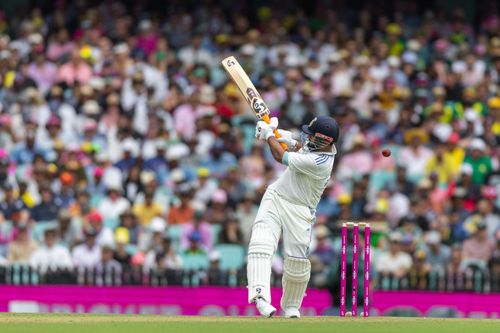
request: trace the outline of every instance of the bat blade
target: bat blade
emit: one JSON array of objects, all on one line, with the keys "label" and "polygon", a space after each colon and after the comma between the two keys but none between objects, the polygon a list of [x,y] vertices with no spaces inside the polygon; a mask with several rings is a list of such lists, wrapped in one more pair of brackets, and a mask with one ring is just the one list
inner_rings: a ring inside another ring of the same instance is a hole
[{"label": "bat blade", "polygon": [[[247,74],[233,55],[222,60],[223,67],[237,86],[240,92],[250,107],[256,114],[257,118],[269,123],[270,119],[269,115],[270,111],[267,105],[262,98]],[[276,129],[274,132],[276,138],[281,137]],[[285,144],[281,143],[282,147],[285,149],[287,148]]]}]

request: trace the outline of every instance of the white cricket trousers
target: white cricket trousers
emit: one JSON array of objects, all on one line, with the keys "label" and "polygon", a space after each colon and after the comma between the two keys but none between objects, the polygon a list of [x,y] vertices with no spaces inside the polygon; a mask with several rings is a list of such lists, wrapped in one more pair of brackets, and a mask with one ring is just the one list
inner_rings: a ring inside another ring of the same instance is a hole
[{"label": "white cricket trousers", "polygon": [[308,256],[311,239],[313,224],[315,221],[315,211],[306,206],[295,204],[285,199],[272,189],[268,189],[264,195],[253,226],[251,239],[249,244],[247,272],[248,276],[249,302],[252,302],[255,297],[261,297],[270,302],[270,290],[271,260],[277,248],[282,233],[283,239],[285,261],[289,258],[295,258],[299,260],[306,260]]}]

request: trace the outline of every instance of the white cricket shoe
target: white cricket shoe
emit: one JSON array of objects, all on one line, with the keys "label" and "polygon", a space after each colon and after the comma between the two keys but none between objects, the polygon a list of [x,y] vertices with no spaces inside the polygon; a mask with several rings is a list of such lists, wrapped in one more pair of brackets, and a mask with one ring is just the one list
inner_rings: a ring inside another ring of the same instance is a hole
[{"label": "white cricket shoe", "polygon": [[298,308],[293,307],[289,307],[289,308],[284,309],[284,317],[287,318],[300,318],[300,316],[301,316]]},{"label": "white cricket shoe", "polygon": [[261,315],[262,316],[268,318],[272,317],[276,312],[276,308],[262,298],[256,298],[255,303],[256,307]]}]

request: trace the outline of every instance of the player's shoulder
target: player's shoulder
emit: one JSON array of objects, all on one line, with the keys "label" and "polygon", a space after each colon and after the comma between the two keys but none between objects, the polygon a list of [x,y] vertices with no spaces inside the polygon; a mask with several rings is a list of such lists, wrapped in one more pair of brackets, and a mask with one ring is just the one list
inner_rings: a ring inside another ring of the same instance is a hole
[{"label": "player's shoulder", "polygon": [[320,165],[326,164],[331,161],[333,160],[334,156],[332,153],[311,153],[312,156],[310,157],[314,159],[315,164],[319,166]]},{"label": "player's shoulder", "polygon": [[287,157],[287,162],[291,163],[286,165],[290,165],[302,169],[308,168],[309,169],[314,169],[318,168],[329,167],[333,161],[334,155],[330,153],[313,152],[303,151],[299,151],[294,153],[289,153]]}]

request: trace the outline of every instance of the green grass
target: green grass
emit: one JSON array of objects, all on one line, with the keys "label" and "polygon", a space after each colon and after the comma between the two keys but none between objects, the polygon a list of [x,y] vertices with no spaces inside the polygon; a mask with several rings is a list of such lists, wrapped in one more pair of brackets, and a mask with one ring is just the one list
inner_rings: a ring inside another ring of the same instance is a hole
[{"label": "green grass", "polygon": [[267,319],[254,317],[175,317],[140,315],[73,315],[51,314],[0,314],[0,333],[78,333],[82,332],[99,333],[153,333],[157,332],[166,333],[170,332],[181,333],[224,333],[228,332],[245,333],[281,332],[286,333],[305,332],[314,333],[331,332],[348,333],[403,333],[461,333],[487,333],[500,332],[500,320],[482,319],[452,319],[377,317],[365,318],[311,317],[305,317],[301,319],[289,320],[278,318]]}]

